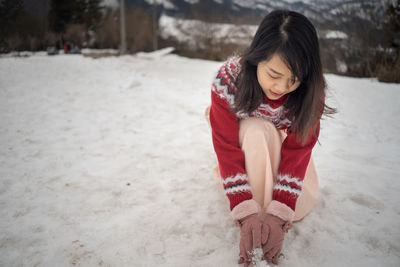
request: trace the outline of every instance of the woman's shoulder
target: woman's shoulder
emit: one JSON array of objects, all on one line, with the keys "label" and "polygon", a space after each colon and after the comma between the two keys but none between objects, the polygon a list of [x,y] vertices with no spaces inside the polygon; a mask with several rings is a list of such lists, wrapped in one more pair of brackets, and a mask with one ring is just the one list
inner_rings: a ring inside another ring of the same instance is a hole
[{"label": "woman's shoulder", "polygon": [[239,74],[241,70],[241,58],[238,56],[231,56],[223,63],[219,70],[213,83],[212,91],[219,95],[221,98],[226,99],[228,103],[233,104],[234,100],[234,95],[236,91],[236,81]]},{"label": "woman's shoulder", "polygon": [[219,71],[219,74],[222,74],[224,77],[225,78],[230,80],[234,82],[237,78],[241,70],[242,65],[242,61],[240,56],[235,55],[230,57],[224,62]]}]

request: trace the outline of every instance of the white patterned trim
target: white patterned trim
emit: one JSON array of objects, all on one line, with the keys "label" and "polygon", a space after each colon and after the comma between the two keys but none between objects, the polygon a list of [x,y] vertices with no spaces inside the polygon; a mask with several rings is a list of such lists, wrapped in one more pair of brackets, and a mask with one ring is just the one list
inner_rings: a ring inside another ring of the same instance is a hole
[{"label": "white patterned trim", "polygon": [[[233,79],[230,81],[234,83],[237,78],[239,73],[240,73],[242,66],[240,63],[240,57],[232,56],[234,57],[230,57],[227,61],[226,67],[226,71],[232,78]],[[230,67],[234,66],[233,67],[233,68]]]},{"label": "white patterned trim", "polygon": [[229,183],[235,183],[239,181],[248,181],[247,175],[245,174],[239,173],[234,176],[225,178],[224,180],[223,178],[223,184],[226,185]]},{"label": "white patterned trim", "polygon": [[233,194],[245,191],[247,191],[251,192],[251,188],[249,184],[240,184],[242,185],[238,185],[230,187],[225,189],[225,192],[228,194]]},{"label": "white patterned trim", "polygon": [[287,118],[283,118],[285,119],[281,119],[279,123],[279,125],[285,125],[287,127],[291,126],[291,121]]},{"label": "white patterned trim", "polygon": [[279,120],[280,120],[280,118],[279,114],[274,114],[268,115],[264,113],[258,109],[255,110],[255,111],[250,114],[250,116],[254,116],[254,117],[266,119],[270,121]]},{"label": "white patterned trim", "polygon": [[292,177],[289,175],[288,174],[284,175],[279,174],[277,178],[277,182],[279,185],[281,181],[285,181],[289,183],[294,183],[301,188],[302,188],[303,184],[303,181],[299,181],[299,178],[295,177]]},{"label": "white patterned trim", "polygon": [[[228,59],[223,65],[218,72],[217,76],[214,80],[212,90],[221,98],[226,100],[231,107],[234,103],[234,94],[229,94],[228,92],[230,87],[234,88],[234,91],[236,91],[236,87],[235,86],[234,81],[237,77],[237,76],[241,69],[241,66],[239,62],[240,58],[238,57],[233,56]],[[221,79],[225,79],[225,81],[229,84],[221,84]],[[233,64],[236,69],[235,70],[231,69],[231,64]],[[218,78],[218,74],[220,74],[223,76],[220,78]]]},{"label": "white patterned trim", "polygon": [[278,116],[276,115],[281,114],[282,110],[283,110],[284,106],[282,105],[276,108],[272,108],[270,105],[266,104],[261,104],[257,109],[257,110],[262,111],[263,111],[273,114],[272,116]]},{"label": "white patterned trim", "polygon": [[232,106],[234,103],[234,95],[232,95],[228,94],[228,90],[229,86],[227,85],[222,85],[220,84],[220,80],[221,79],[217,78],[214,80],[214,84],[213,89],[215,89],[214,91],[220,98],[224,99]]},{"label": "white patterned trim", "polygon": [[291,187],[287,185],[278,184],[278,183],[274,185],[274,190],[280,190],[295,194],[299,196],[301,194],[301,190],[294,188]]}]

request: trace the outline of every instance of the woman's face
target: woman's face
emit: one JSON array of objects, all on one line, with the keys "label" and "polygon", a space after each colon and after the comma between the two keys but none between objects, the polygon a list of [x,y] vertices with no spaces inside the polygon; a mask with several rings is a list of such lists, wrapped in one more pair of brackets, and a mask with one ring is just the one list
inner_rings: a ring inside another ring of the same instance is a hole
[{"label": "woman's face", "polygon": [[298,77],[293,77],[291,71],[287,67],[278,54],[275,53],[269,60],[262,61],[258,64],[257,69],[257,78],[260,85],[265,95],[270,99],[275,100],[280,98],[284,95],[289,93],[297,89],[300,84]]}]

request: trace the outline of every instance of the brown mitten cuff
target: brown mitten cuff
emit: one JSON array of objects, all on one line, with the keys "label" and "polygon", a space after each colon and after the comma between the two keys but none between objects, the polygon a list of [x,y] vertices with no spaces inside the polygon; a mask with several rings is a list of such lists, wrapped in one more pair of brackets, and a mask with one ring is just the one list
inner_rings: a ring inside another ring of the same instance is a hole
[{"label": "brown mitten cuff", "polygon": [[295,213],[290,207],[285,204],[275,200],[273,200],[268,206],[266,210],[266,213],[269,214],[276,216],[287,222],[292,222],[294,218]]},{"label": "brown mitten cuff", "polygon": [[232,209],[231,214],[234,221],[236,222],[252,214],[257,213],[260,211],[260,205],[253,199],[249,199],[251,200],[246,200],[237,205]]}]

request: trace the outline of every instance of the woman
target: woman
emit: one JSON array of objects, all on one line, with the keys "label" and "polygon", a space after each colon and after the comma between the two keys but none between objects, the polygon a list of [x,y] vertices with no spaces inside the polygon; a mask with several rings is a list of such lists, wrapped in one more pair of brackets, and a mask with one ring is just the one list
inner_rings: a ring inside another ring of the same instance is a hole
[{"label": "woman", "polygon": [[240,254],[239,263],[244,263],[246,267],[254,262],[254,248],[262,246],[263,252],[263,259],[276,264],[282,248],[285,233],[291,226],[292,220],[299,220],[309,213],[317,197],[318,187],[317,178],[311,158],[311,152],[318,139],[320,127],[320,119],[323,113],[331,114],[335,111],[324,104],[326,86],[319,54],[319,45],[315,28],[305,16],[295,12],[284,10],[278,10],[270,13],[263,19],[248,50],[241,57],[233,57],[226,61],[220,69],[212,85],[211,97],[212,101],[209,116],[214,147],[218,160],[217,173],[229,200],[232,217],[240,228]]}]

